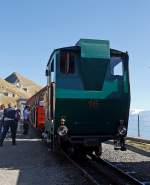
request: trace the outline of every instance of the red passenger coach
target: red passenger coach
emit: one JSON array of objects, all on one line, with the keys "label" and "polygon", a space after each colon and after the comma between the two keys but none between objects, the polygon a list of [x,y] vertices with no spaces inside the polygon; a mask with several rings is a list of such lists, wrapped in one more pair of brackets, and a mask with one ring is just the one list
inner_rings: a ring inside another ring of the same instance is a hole
[{"label": "red passenger coach", "polygon": [[36,109],[36,119],[37,125],[36,125],[38,128],[43,129],[44,128],[45,118],[45,113],[44,106],[37,106]]},{"label": "red passenger coach", "polygon": [[31,123],[33,126],[34,127],[40,130],[44,130],[45,122],[45,105],[44,101],[46,97],[47,88],[49,87],[46,86],[43,88],[38,92],[34,95],[27,101],[27,105],[29,105],[31,109],[31,114],[30,119]]}]

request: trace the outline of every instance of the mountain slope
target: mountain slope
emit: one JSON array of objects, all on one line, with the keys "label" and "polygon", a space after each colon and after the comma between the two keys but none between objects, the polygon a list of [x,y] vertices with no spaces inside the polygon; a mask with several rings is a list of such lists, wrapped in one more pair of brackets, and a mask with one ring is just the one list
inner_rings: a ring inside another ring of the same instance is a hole
[{"label": "mountain slope", "polygon": [[18,90],[18,88],[12,84],[7,82],[8,81],[3,80],[5,79],[0,78],[0,90],[1,94],[2,92],[6,93],[4,92],[10,92],[14,94],[15,94],[20,97],[21,96],[25,97],[26,98],[30,97],[29,96],[26,92]]},{"label": "mountain slope", "polygon": [[41,87],[34,82],[30,80],[18,73],[15,72],[10,75],[4,80],[5,79],[0,78],[0,104],[4,104],[6,105],[11,102],[12,104],[16,104],[17,100],[21,98],[29,99],[27,98],[29,98],[41,89]]},{"label": "mountain slope", "polygon": [[28,79],[20,74],[16,72],[14,72],[11,74],[6,78],[4,79],[8,82],[14,85],[21,90],[26,91],[24,92],[28,93],[29,96],[31,96],[37,92],[42,88],[34,82]]}]

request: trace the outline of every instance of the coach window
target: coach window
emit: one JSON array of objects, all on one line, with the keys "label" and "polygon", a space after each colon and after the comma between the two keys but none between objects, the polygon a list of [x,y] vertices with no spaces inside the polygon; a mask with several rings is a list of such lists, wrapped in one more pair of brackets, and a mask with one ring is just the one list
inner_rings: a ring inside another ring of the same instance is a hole
[{"label": "coach window", "polygon": [[63,52],[62,54],[61,52],[60,65],[60,72],[64,74],[74,74],[75,72],[75,55],[72,53],[67,52]]}]

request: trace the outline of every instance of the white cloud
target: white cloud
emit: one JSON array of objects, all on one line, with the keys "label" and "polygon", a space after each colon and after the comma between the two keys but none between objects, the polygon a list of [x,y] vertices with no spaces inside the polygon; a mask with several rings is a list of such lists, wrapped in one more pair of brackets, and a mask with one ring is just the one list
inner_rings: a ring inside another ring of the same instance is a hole
[{"label": "white cloud", "polygon": [[139,113],[144,111],[144,109],[138,109],[134,108],[136,109],[131,109],[130,112],[131,115],[135,114],[139,114]]}]

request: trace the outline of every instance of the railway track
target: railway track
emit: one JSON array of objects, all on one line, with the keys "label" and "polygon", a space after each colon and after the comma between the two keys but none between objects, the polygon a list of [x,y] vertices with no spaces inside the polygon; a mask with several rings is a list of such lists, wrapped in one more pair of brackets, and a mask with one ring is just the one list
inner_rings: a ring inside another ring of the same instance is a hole
[{"label": "railway track", "polygon": [[103,146],[104,149],[103,152],[102,158],[107,161],[108,161],[113,165],[120,169],[126,173],[137,179],[141,182],[146,185],[150,185],[149,161],[150,153],[150,147],[149,143],[145,143],[144,141],[140,139],[136,140],[137,141],[127,138],[126,144],[127,148],[127,151],[125,152],[118,152],[118,155],[114,150],[113,142],[111,141],[107,141]]},{"label": "railway track", "polygon": [[75,159],[70,158],[63,150],[62,152],[69,161],[74,165],[89,179],[92,184],[100,185],[144,185],[146,184],[138,180],[129,174],[129,172],[125,172],[108,162],[98,157],[93,154],[87,155],[83,157],[78,157]]},{"label": "railway track", "polygon": [[95,156],[96,155],[91,154],[89,157],[95,167],[96,167],[98,171],[102,173],[111,180],[112,184],[116,184],[123,185],[127,184],[130,185],[144,185],[144,183],[138,180],[129,174],[131,172],[125,172],[120,169],[114,165],[113,165],[109,162]]}]

